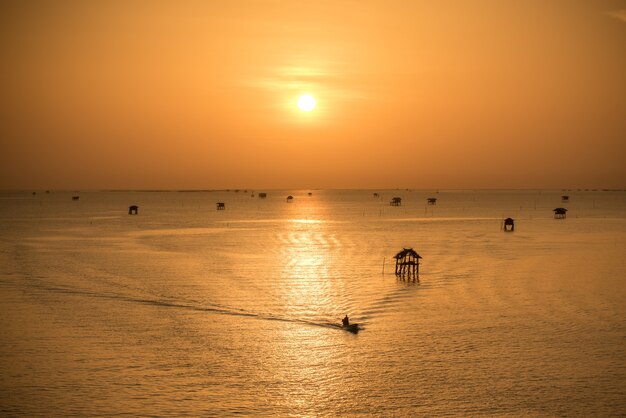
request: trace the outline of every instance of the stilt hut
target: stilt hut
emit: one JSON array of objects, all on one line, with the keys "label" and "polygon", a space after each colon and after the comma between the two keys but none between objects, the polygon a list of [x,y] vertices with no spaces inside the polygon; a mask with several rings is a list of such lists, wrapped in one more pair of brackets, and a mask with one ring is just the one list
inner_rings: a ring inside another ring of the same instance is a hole
[{"label": "stilt hut", "polygon": [[129,206],[128,214],[131,215],[137,215],[138,213],[138,206],[136,205],[133,205]]},{"label": "stilt hut", "polygon": [[432,198],[427,198],[427,204],[430,205],[436,205],[437,199],[438,198],[436,198],[430,197]]},{"label": "stilt hut", "polygon": [[308,196],[312,196],[312,192],[308,192],[308,194],[307,192]]},{"label": "stilt hut", "polygon": [[507,218],[503,221],[503,230],[506,232],[510,232],[514,231],[514,221],[511,217]]},{"label": "stilt hut", "polygon": [[292,203],[293,199],[293,196],[289,195],[286,199],[286,200],[288,203]]},{"label": "stilt hut", "polygon": [[567,195],[562,195],[561,198],[562,202],[568,202],[569,200],[569,196]]},{"label": "stilt hut", "polygon": [[223,202],[217,202],[216,205],[216,209],[219,210],[225,210],[225,203]]},{"label": "stilt hut", "polygon": [[263,192],[259,192],[261,193],[258,193],[258,198],[263,199],[265,199],[267,197],[267,193]]},{"label": "stilt hut", "polygon": [[373,197],[376,198],[380,197],[379,196],[379,193],[375,192],[374,194],[373,192]]},{"label": "stilt hut", "polygon": [[412,248],[403,248],[403,250],[396,254],[394,257],[396,259],[395,272],[396,276],[403,277],[407,277],[405,276],[416,278],[419,273],[419,261],[422,257]]},{"label": "stilt hut", "polygon": [[393,197],[390,202],[390,206],[401,206],[401,201],[403,200],[399,197]]},{"label": "stilt hut", "polygon": [[78,201],[80,197],[78,196],[72,196],[72,200],[74,201]]},{"label": "stilt hut", "polygon": [[557,208],[553,209],[555,219],[565,219],[566,217],[566,212],[569,211],[565,208]]}]

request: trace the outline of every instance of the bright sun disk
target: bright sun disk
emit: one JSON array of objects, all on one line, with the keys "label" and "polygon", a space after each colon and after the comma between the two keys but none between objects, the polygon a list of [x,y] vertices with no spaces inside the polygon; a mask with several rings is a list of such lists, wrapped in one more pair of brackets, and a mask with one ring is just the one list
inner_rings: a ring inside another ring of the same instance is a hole
[{"label": "bright sun disk", "polygon": [[315,98],[308,94],[306,94],[299,97],[298,102],[298,108],[303,111],[305,112],[309,112],[315,108],[316,104]]}]

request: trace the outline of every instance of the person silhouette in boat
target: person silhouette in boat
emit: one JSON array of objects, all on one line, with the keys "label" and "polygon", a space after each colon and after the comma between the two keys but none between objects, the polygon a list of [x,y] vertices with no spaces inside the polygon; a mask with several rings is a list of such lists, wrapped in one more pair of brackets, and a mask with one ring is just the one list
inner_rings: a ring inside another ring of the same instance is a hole
[{"label": "person silhouette in boat", "polygon": [[343,318],[342,322],[344,327],[348,327],[350,325],[348,316],[347,315]]}]

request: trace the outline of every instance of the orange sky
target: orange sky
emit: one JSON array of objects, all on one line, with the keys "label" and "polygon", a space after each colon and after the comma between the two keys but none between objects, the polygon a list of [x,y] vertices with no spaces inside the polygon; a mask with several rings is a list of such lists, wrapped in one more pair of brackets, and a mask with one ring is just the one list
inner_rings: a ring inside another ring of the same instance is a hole
[{"label": "orange sky", "polygon": [[[275,1],[30,1],[0,2],[1,64],[0,189],[199,188],[597,188],[626,188],[626,1],[597,0]],[[315,96],[318,105],[311,113],[300,112],[295,103],[304,92]]]}]

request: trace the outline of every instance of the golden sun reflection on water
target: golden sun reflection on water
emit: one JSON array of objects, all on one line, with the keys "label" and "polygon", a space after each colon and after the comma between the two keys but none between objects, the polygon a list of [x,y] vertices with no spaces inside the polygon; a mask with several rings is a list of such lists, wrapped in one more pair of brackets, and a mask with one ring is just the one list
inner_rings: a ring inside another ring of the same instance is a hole
[{"label": "golden sun reflection on water", "polygon": [[283,245],[279,253],[282,267],[280,280],[283,284],[281,292],[284,305],[289,307],[290,312],[298,318],[307,319],[319,318],[321,312],[325,312],[330,304],[329,298],[332,280],[331,276],[333,259],[327,236],[326,225],[322,222],[310,222],[288,222],[285,226]]},{"label": "golden sun reflection on water", "polygon": [[[275,347],[280,351],[281,367],[285,374],[284,378],[289,386],[285,388],[285,399],[289,406],[298,410],[306,410],[313,413],[329,402],[335,397],[339,381],[337,373],[336,354],[337,339],[341,334],[330,332],[322,328],[306,327],[301,327],[296,330],[290,326],[283,328],[285,338]],[[316,389],[311,391],[311,387]]]},{"label": "golden sun reflection on water", "polygon": [[273,352],[270,356],[281,376],[279,380],[286,406],[296,411],[308,411],[313,414],[326,404],[337,402],[337,387],[340,383],[337,373],[337,354],[335,349],[345,335],[329,325],[339,322],[337,307],[344,305],[341,301],[342,293],[336,275],[336,255],[341,253],[341,244],[336,238],[332,223],[325,220],[325,206],[314,200],[307,199],[289,207],[289,219],[282,224],[281,236],[277,264],[281,266],[279,279],[281,283],[280,291],[282,302],[290,317],[297,321],[278,328]]}]

